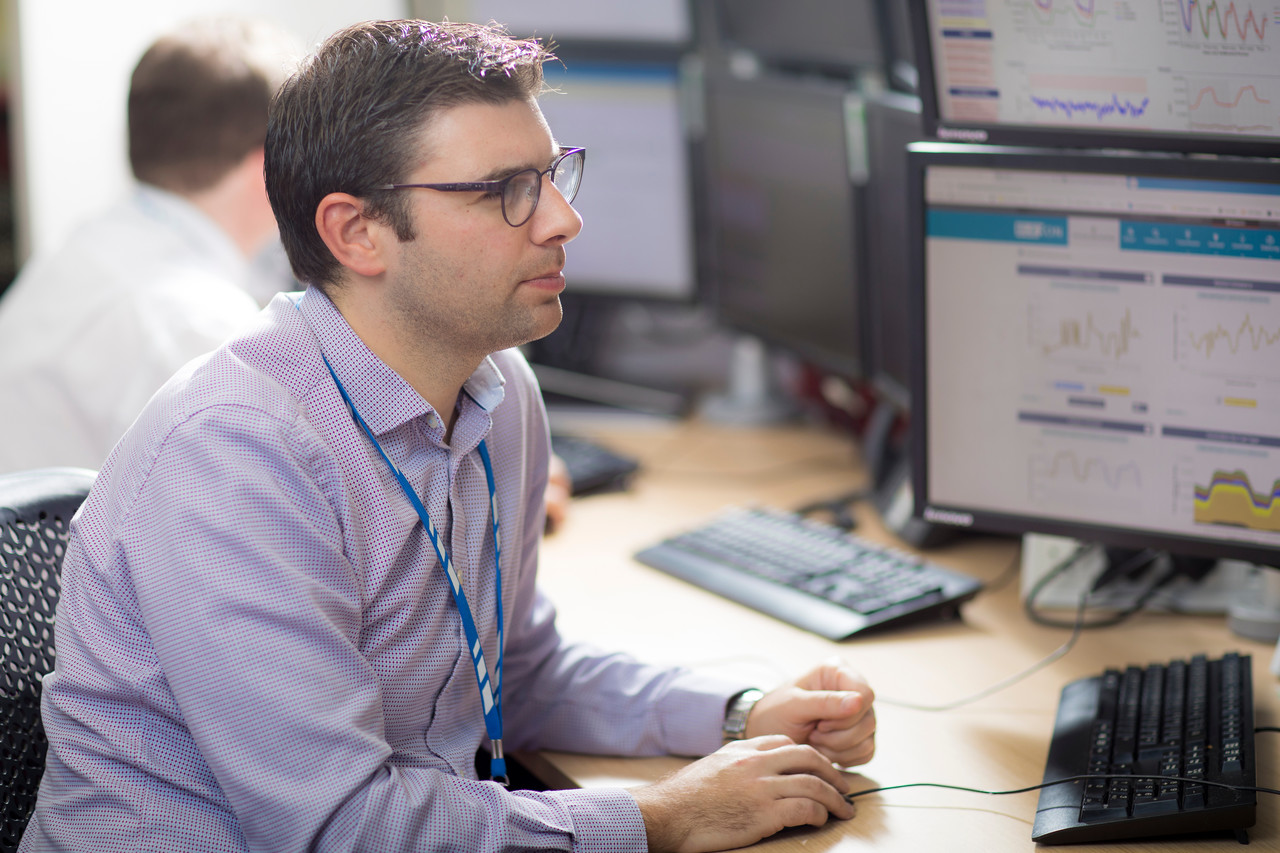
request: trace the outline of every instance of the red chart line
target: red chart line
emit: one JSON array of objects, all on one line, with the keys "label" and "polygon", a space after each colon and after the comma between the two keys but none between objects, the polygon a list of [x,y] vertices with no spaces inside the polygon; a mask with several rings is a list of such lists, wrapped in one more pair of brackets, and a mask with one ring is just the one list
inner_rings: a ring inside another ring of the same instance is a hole
[{"label": "red chart line", "polygon": [[1199,107],[1206,93],[1210,95],[1212,100],[1217,106],[1225,108],[1233,108],[1238,106],[1245,92],[1249,92],[1257,103],[1263,105],[1272,103],[1258,94],[1254,86],[1252,84],[1241,87],[1237,92],[1233,101],[1224,101],[1219,98],[1215,89],[1211,86],[1206,86],[1199,91],[1194,102],[1189,105],[1189,109],[1194,110]]}]

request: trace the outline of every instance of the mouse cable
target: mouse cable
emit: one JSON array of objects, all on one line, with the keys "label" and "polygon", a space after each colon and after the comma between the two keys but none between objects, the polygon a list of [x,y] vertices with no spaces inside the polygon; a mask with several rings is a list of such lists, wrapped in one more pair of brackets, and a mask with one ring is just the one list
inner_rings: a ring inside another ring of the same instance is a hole
[{"label": "mouse cable", "polygon": [[946,711],[955,709],[987,697],[1015,684],[1046,667],[1067,654],[1079,639],[1083,629],[1083,614],[1087,597],[1082,596],[1078,605],[1075,624],[1071,634],[1063,644],[1045,657],[1026,668],[973,694],[950,702],[939,704],[925,704],[903,701],[885,697],[877,697],[876,702],[880,704],[920,711]]},{"label": "mouse cable", "polygon": [[1276,789],[1258,786],[1243,786],[1191,777],[1130,774],[1084,774],[1059,778],[1020,788],[1005,790],[988,790],[942,783],[926,782],[907,783],[876,787],[846,794],[845,799],[851,801],[856,798],[875,793],[915,787],[929,787],[996,796],[1019,794],[1067,783],[1094,781],[1127,780],[1134,781],[1151,780],[1172,781],[1197,784],[1238,792],[1248,792],[1280,795],[1280,789]]}]

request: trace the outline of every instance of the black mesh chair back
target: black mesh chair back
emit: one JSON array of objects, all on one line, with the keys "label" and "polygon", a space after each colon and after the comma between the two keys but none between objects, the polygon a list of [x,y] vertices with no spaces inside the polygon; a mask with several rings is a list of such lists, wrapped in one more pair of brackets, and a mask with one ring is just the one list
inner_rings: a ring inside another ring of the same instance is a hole
[{"label": "black mesh chair back", "polygon": [[0,816],[0,851],[15,851],[33,809],[44,766],[47,745],[40,713],[41,680],[54,666],[53,624],[60,588],[59,571],[67,540],[69,520],[87,496],[94,477],[93,471],[70,468],[52,468],[0,475],[0,640],[3,644],[2,693],[0,700],[0,788],[4,797]]}]

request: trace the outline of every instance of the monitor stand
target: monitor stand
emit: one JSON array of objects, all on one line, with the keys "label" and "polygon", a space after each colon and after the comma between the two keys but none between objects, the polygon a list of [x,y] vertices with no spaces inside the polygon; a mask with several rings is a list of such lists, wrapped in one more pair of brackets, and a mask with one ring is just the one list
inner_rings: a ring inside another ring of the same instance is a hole
[{"label": "monitor stand", "polygon": [[680,417],[687,408],[687,398],[681,394],[591,375],[534,362],[531,366],[549,406],[562,399],[665,417]]},{"label": "monitor stand", "polygon": [[917,549],[928,549],[943,546],[953,541],[961,535],[961,531],[953,528],[936,525],[914,515],[914,500],[911,476],[911,465],[908,457],[904,455],[889,470],[883,483],[877,487],[871,498],[879,513],[885,527],[905,543]]},{"label": "monitor stand", "polygon": [[583,404],[592,407],[613,408],[667,417],[680,417],[688,411],[690,395],[601,376],[592,369],[601,362],[601,353],[613,342],[609,339],[610,317],[617,304],[585,298],[573,299],[566,297],[561,299],[564,315],[561,326],[550,335],[524,348],[548,404],[572,407]]},{"label": "monitor stand", "polygon": [[709,396],[701,403],[700,414],[709,422],[745,426],[758,426],[781,423],[795,416],[795,404],[779,389],[767,347],[759,339],[742,335],[734,342],[729,369],[728,386],[725,392]]},{"label": "monitor stand", "polygon": [[960,534],[956,529],[932,524],[914,515],[910,454],[901,437],[895,434],[900,412],[899,406],[881,399],[869,416],[862,443],[864,460],[873,486],[869,498],[878,511],[885,527],[906,544],[919,549],[938,547],[954,540]]},{"label": "monitor stand", "polygon": [[[1052,578],[1046,576],[1059,567],[1083,543],[1068,537],[1029,533],[1022,536],[1021,573],[1021,596],[1024,600],[1036,590],[1036,609],[1075,609],[1082,595],[1096,589],[1090,596],[1091,607],[1123,609],[1141,593],[1150,577],[1166,570],[1174,558],[1162,553],[1148,565],[1135,564],[1135,570],[1124,576],[1108,577],[1110,569],[1126,556],[1115,549],[1095,548],[1081,555]],[[1214,564],[1210,561],[1196,561],[1177,568],[1176,576],[1147,607],[1152,609],[1201,614],[1224,614],[1229,612],[1238,590],[1249,573],[1249,564],[1224,560]]]},{"label": "monitor stand", "polygon": [[834,497],[819,500],[798,508],[800,514],[823,512],[830,515],[836,525],[852,531],[857,522],[849,505],[868,499],[876,509],[885,528],[907,545],[920,550],[942,546],[962,535],[961,531],[932,524],[915,516],[909,455],[901,439],[895,433],[900,411],[898,406],[883,400],[877,404],[868,418],[861,443],[863,463],[867,472],[869,486]]}]

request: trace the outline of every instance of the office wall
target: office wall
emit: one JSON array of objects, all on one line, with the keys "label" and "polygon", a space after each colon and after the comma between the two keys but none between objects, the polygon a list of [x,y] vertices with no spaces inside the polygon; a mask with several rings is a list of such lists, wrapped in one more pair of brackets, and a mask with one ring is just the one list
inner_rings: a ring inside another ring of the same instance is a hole
[{"label": "office wall", "polygon": [[341,26],[360,19],[404,17],[410,0],[117,0],[4,0],[10,62],[11,148],[14,160],[17,252],[21,261],[37,250],[56,245],[77,221],[112,202],[130,182],[124,129],[128,78],[139,55],[157,34],[184,19],[207,14],[250,14],[274,20],[294,31],[305,48]]}]

